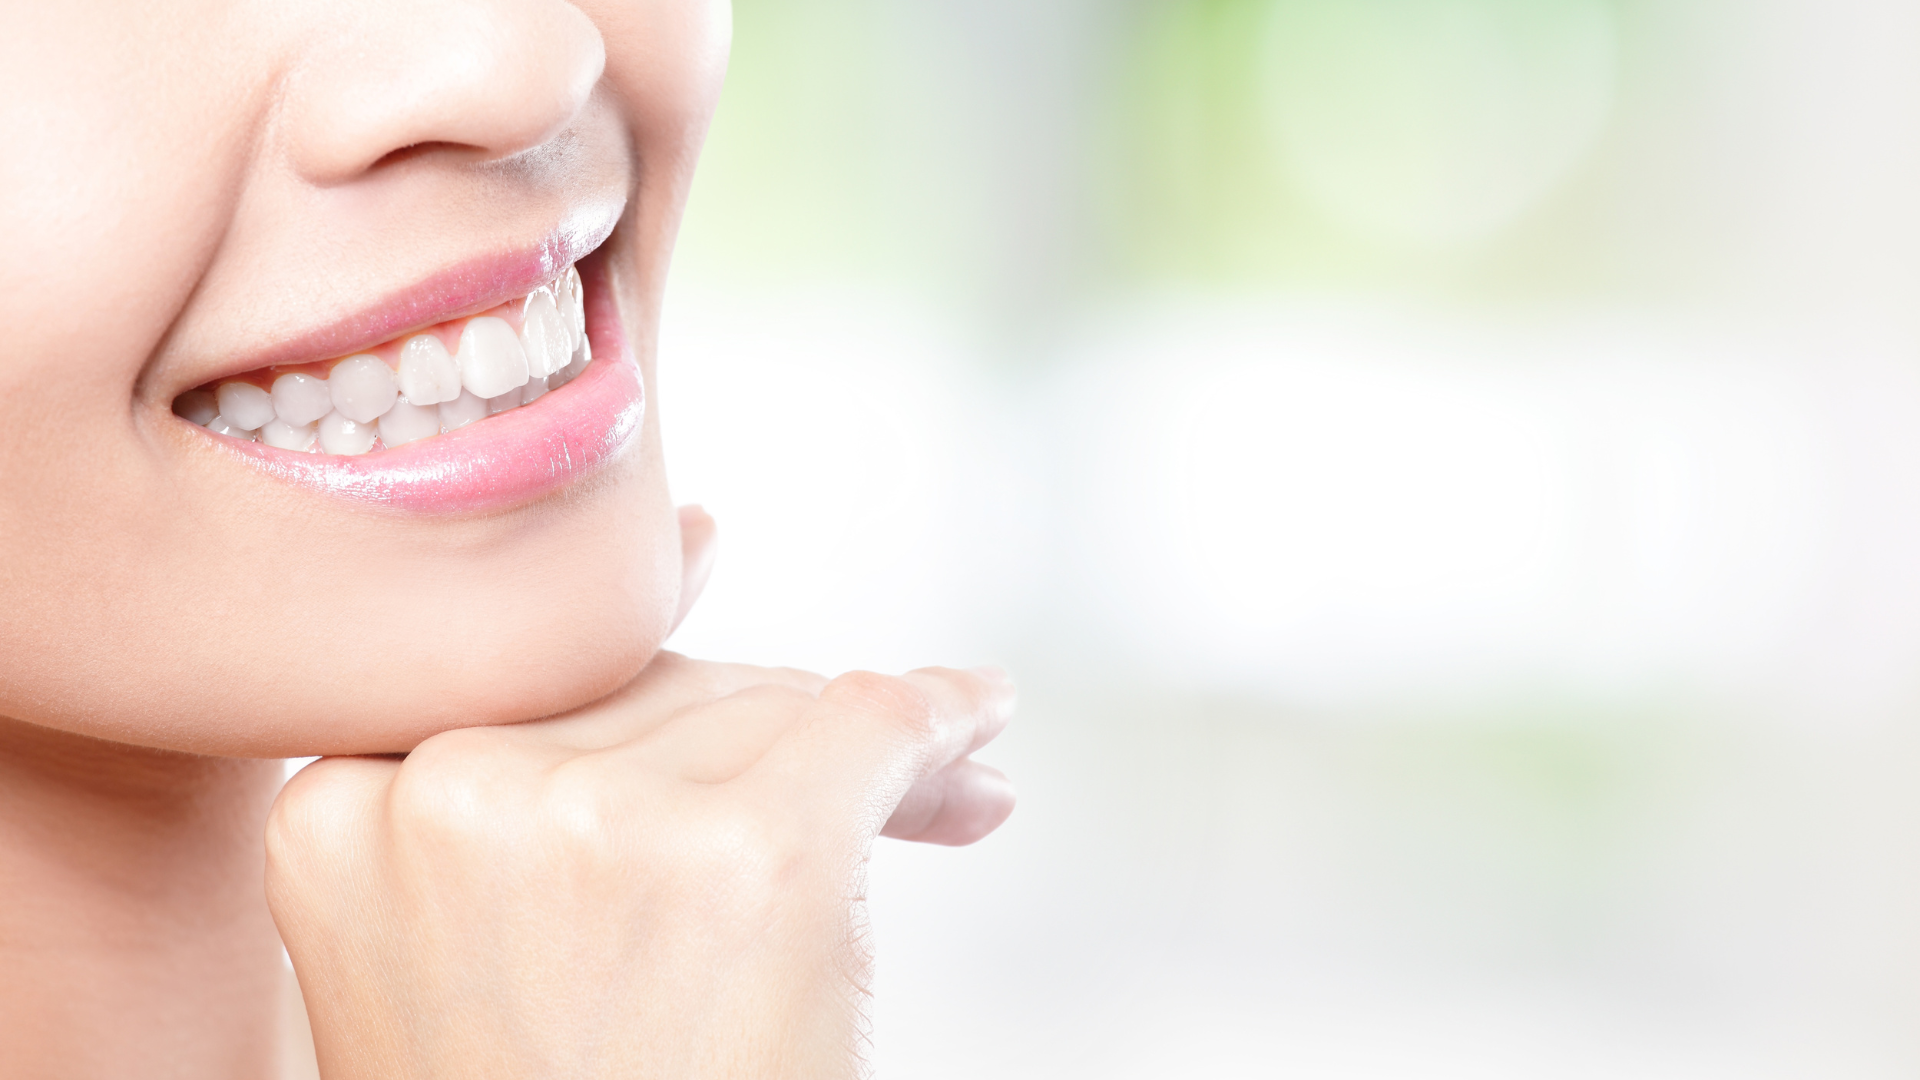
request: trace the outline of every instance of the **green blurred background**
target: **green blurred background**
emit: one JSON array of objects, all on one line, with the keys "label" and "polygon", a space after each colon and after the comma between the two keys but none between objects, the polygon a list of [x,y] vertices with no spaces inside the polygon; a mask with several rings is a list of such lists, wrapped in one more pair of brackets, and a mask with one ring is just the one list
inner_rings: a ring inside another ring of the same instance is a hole
[{"label": "green blurred background", "polygon": [[1913,314],[1920,189],[1920,7],[1871,0],[736,0],[734,63],[683,232],[663,333],[663,408],[676,495],[714,510],[724,536],[719,575],[673,645],[693,653],[831,669],[999,660],[1022,679],[1022,719],[985,757],[1016,777],[1024,803],[1004,832],[965,852],[883,848],[872,877],[882,967],[875,1055],[882,1074],[919,1077],[1905,1077],[1920,1073],[1915,662],[1920,652],[1920,331]]}]

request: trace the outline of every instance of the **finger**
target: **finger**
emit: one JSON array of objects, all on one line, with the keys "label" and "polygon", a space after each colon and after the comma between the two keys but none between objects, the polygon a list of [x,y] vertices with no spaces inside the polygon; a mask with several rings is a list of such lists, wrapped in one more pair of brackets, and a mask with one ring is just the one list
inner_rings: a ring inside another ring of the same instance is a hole
[{"label": "finger", "polygon": [[607,697],[566,714],[536,724],[546,736],[577,749],[590,750],[614,746],[641,738],[671,721],[680,711],[699,707],[755,686],[780,686],[814,697],[828,682],[823,676],[793,668],[768,668],[693,660],[664,649],[630,682]]},{"label": "finger", "polygon": [[[327,872],[333,862],[354,850],[359,840],[377,830],[384,795],[401,767],[398,758],[384,757],[325,757],[311,763],[289,778],[276,798],[269,815],[266,842],[271,883],[303,880],[315,872]],[[277,904],[284,897],[276,890],[270,898]]]},{"label": "finger", "polygon": [[389,784],[400,769],[404,755],[323,756],[310,762],[288,778],[275,803],[324,805],[330,812],[342,805],[378,804],[377,794]]},{"label": "finger", "polygon": [[669,634],[680,625],[702,593],[711,573],[717,554],[717,527],[712,517],[696,504],[679,508],[678,515],[683,555],[683,575],[677,613],[672,621]]},{"label": "finger", "polygon": [[998,733],[1010,717],[1014,696],[1011,682],[995,668],[964,671],[928,667],[895,679],[861,671],[840,676],[829,683],[798,723],[742,778],[779,788],[778,797],[799,805],[820,802],[854,811],[869,834],[876,833],[915,784],[962,757]]},{"label": "finger", "polygon": [[606,700],[620,700],[630,706],[640,706],[654,712],[667,712],[712,701],[753,686],[772,685],[791,687],[816,697],[830,681],[817,673],[794,668],[775,668],[694,659],[663,649],[631,682]]},{"label": "finger", "polygon": [[[956,760],[976,752],[1001,734],[1011,719],[1017,702],[1016,688],[1008,672],[997,665],[978,665],[966,672],[989,686],[991,709],[974,729],[972,737],[963,749],[950,760]],[[930,678],[949,669],[929,668],[909,673],[908,680]]]},{"label": "finger", "polygon": [[1015,791],[1009,779],[993,767],[964,758],[915,785],[897,807],[881,831],[884,836],[910,841],[955,846],[970,845],[996,830],[1012,813],[1016,799]]},{"label": "finger", "polygon": [[685,709],[644,738],[606,752],[612,755],[628,755],[644,768],[666,772],[695,783],[722,783],[738,776],[756,762],[816,702],[813,695],[789,686],[765,685],[748,688],[697,708]]}]

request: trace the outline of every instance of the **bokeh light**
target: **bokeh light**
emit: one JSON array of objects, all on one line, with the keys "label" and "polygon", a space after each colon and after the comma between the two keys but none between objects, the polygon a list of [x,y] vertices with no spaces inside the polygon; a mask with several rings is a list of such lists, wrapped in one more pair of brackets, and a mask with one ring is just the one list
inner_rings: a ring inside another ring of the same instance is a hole
[{"label": "bokeh light", "polygon": [[883,846],[874,868],[880,1069],[914,1077],[1908,1077],[1920,1068],[1920,941],[1907,929],[1920,898],[1920,738],[1920,318],[1920,8],[1871,0],[737,0],[735,63],[686,223],[663,330],[661,407],[676,495],[714,510],[724,539],[714,584],[673,645],[697,654],[831,669],[1002,661],[1022,678],[1023,718],[985,757],[1017,777],[1024,804],[1006,831],[965,852]]}]

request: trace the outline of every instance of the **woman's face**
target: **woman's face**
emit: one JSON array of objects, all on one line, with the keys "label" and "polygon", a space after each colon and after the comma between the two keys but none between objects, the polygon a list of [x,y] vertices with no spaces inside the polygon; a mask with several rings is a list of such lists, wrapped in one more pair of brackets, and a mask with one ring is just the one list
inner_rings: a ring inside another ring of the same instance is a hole
[{"label": "woman's face", "polygon": [[[125,742],[204,752],[269,756],[402,750],[439,729],[544,716],[605,694],[632,676],[659,647],[677,605],[681,549],[666,488],[652,398],[656,316],[673,233],[724,66],[729,17],[723,0],[178,0],[164,4],[68,0],[13,8],[0,50],[0,478],[0,716]],[[585,357],[565,273],[576,262],[584,284]]]}]

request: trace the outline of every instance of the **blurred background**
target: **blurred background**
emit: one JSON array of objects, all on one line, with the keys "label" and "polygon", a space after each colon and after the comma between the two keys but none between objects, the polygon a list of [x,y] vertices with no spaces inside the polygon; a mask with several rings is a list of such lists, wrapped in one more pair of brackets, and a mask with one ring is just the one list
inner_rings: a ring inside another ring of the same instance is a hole
[{"label": "blurred background", "polygon": [[673,646],[700,655],[837,669],[999,661],[1023,683],[1021,719],[984,757],[1016,777],[1024,802],[1002,833],[960,852],[884,844],[871,881],[881,962],[875,1056],[882,1076],[924,1078],[1871,1078],[1920,1076],[1920,248],[1920,6],[1896,0],[737,0],[734,64],[685,226],[663,328],[662,403],[675,496],[713,510],[724,538],[716,579]]}]

